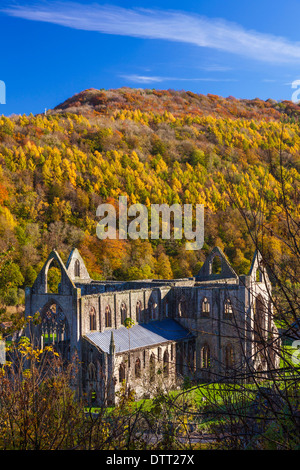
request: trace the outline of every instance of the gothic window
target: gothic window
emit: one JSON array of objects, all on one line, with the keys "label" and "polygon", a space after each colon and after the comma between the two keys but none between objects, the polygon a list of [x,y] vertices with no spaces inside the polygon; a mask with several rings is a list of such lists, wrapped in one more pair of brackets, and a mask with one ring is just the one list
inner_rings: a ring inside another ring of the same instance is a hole
[{"label": "gothic window", "polygon": [[231,344],[228,344],[225,348],[225,367],[226,369],[230,369],[233,367],[234,361],[234,357],[233,348]]},{"label": "gothic window", "polygon": [[88,380],[91,381],[95,381],[96,379],[96,368],[94,364],[92,363],[90,363],[88,367]]},{"label": "gothic window", "polygon": [[153,353],[152,353],[150,357],[149,366],[149,374],[150,382],[153,382],[155,379],[155,357]]},{"label": "gothic window", "polygon": [[138,302],[137,300],[136,309],[136,320],[137,322],[141,322],[141,318],[142,304],[140,300]]},{"label": "gothic window", "polygon": [[53,344],[55,348],[64,358],[69,359],[70,338],[69,334],[70,334],[67,320],[62,310],[58,304],[54,303],[52,304],[48,304],[43,310],[41,316],[41,334],[43,338],[43,344],[48,345]]},{"label": "gothic window", "polygon": [[146,365],[146,352],[144,349],[143,354],[143,366],[145,369]]},{"label": "gothic window", "polygon": [[80,263],[78,259],[75,260],[74,269],[74,273],[75,277],[80,277]]},{"label": "gothic window", "polygon": [[107,305],[105,309],[105,327],[110,328],[111,328],[112,324],[112,322],[111,309],[109,305]]},{"label": "gothic window", "polygon": [[89,316],[90,322],[90,329],[91,331],[96,330],[96,312],[94,307],[93,306],[90,310]]},{"label": "gothic window", "polygon": [[166,379],[169,375],[169,354],[167,350],[164,352],[163,361],[163,375]]},{"label": "gothic window", "polygon": [[122,362],[119,368],[119,381],[120,383],[124,381],[125,379],[125,373],[126,369],[125,368],[125,364],[123,363]]},{"label": "gothic window", "polygon": [[208,299],[206,298],[208,297],[204,297],[202,301],[201,310],[201,312],[203,317],[209,317],[210,313],[210,304]]},{"label": "gothic window", "polygon": [[168,300],[166,300],[165,305],[165,316],[168,317],[169,315],[169,304]]},{"label": "gothic window", "polygon": [[232,304],[230,299],[228,298],[226,298],[224,304],[224,318],[227,319],[232,319],[233,313]]},{"label": "gothic window", "polygon": [[255,274],[255,278],[256,282],[261,282],[262,280],[262,276],[260,268],[257,268]]},{"label": "gothic window", "polygon": [[135,376],[136,378],[140,378],[141,374],[141,362],[139,358],[137,358],[135,362]]},{"label": "gothic window", "polygon": [[150,300],[148,305],[149,315],[149,316],[151,320],[155,320],[156,318],[156,303],[152,300]]},{"label": "gothic window", "polygon": [[158,347],[157,352],[157,356],[159,362],[161,359],[161,347]]},{"label": "gothic window", "polygon": [[208,345],[207,344],[203,346],[201,350],[201,367],[204,368],[209,368],[211,364],[210,349]]},{"label": "gothic window", "polygon": [[52,259],[46,271],[46,289],[48,293],[60,293],[60,289],[62,281],[62,275],[61,268],[56,259]]},{"label": "gothic window", "polygon": [[121,324],[124,324],[127,317],[127,307],[125,303],[123,302],[122,301],[120,309],[121,315]]},{"label": "gothic window", "polygon": [[184,296],[180,299],[178,306],[178,312],[180,317],[185,317],[186,315],[186,300]]},{"label": "gothic window", "polygon": [[216,254],[210,264],[210,274],[215,274],[213,275],[220,274],[222,270],[222,265],[221,258],[217,255]]},{"label": "gothic window", "polygon": [[255,299],[254,320],[254,339],[256,346],[263,341],[266,332],[264,326],[264,320],[267,313],[267,308],[266,310],[265,304],[261,295],[260,295]]}]

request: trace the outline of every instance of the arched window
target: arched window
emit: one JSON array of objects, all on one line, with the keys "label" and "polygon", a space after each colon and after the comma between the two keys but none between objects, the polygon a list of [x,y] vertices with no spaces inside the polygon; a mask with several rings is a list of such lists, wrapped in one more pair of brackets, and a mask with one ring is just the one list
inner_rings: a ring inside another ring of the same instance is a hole
[{"label": "arched window", "polygon": [[46,289],[47,293],[60,293],[60,288],[62,280],[62,275],[61,268],[59,264],[55,258],[49,261],[48,266],[46,270]]},{"label": "arched window", "polygon": [[127,307],[125,303],[123,302],[122,301],[120,309],[121,315],[121,323],[124,324],[127,317]]},{"label": "arched window", "polygon": [[262,280],[262,274],[260,268],[257,268],[255,274],[255,278],[256,282],[261,282]]},{"label": "arched window", "polygon": [[227,344],[225,348],[225,367],[227,370],[232,368],[234,364],[234,355],[233,348],[231,344]]},{"label": "arched window", "polygon": [[227,319],[232,319],[233,313],[232,304],[230,299],[228,298],[226,298],[224,304],[224,318]]},{"label": "arched window", "polygon": [[152,353],[150,357],[149,366],[149,374],[150,382],[153,382],[155,379],[155,357],[153,353]]},{"label": "arched window", "polygon": [[138,302],[137,300],[136,309],[136,320],[137,322],[141,322],[141,316],[142,308],[142,304],[140,300]]},{"label": "arched window", "polygon": [[141,362],[139,358],[137,358],[135,362],[135,376],[136,378],[140,378],[141,374]]},{"label": "arched window", "polygon": [[161,361],[161,354],[162,352],[161,347],[158,347],[157,351],[157,355],[158,361]]},{"label": "arched window", "polygon": [[165,316],[168,317],[169,315],[169,303],[167,299],[165,302]]},{"label": "arched window", "polygon": [[80,277],[80,263],[78,259],[75,260],[74,269],[74,273],[75,277]]},{"label": "arched window", "polygon": [[164,352],[163,361],[163,375],[166,379],[169,375],[169,354],[167,350]]},{"label": "arched window", "polygon": [[186,300],[184,296],[182,296],[179,302],[178,307],[178,312],[180,317],[185,317],[186,315]]},{"label": "arched window", "polygon": [[96,379],[96,368],[94,364],[92,363],[90,363],[88,367],[88,380],[91,381],[95,381]]},{"label": "arched window", "polygon": [[203,317],[209,317],[210,313],[210,305],[209,301],[207,297],[204,297],[202,301],[201,312]]},{"label": "arched window", "polygon": [[210,267],[210,274],[215,274],[213,275],[220,274],[222,270],[222,265],[221,258],[217,255],[216,254],[211,262]]},{"label": "arched window", "polygon": [[126,370],[125,365],[124,363],[121,363],[119,369],[119,381],[120,383],[124,381],[125,379],[125,374]]},{"label": "arched window", "polygon": [[69,359],[70,351],[70,334],[68,322],[60,306],[56,302],[51,304],[47,304],[43,309],[41,315],[41,334],[43,338],[43,344],[48,345],[53,344],[57,352],[61,354],[64,359]]},{"label": "arched window", "polygon": [[204,368],[208,368],[211,366],[211,362],[210,351],[209,345],[205,344],[202,348],[201,351],[201,367]]},{"label": "arched window", "polygon": [[265,305],[264,301],[261,295],[260,295],[255,299],[254,320],[254,338],[255,344],[256,346],[263,341],[266,335],[266,329],[264,326],[265,322],[265,318],[267,314],[267,309]]},{"label": "arched window", "polygon": [[90,329],[91,331],[96,330],[96,312],[94,307],[93,306],[90,310],[89,316],[90,320]]},{"label": "arched window", "polygon": [[149,316],[151,320],[155,320],[156,318],[156,304],[153,300],[149,300],[148,306]]},{"label": "arched window", "polygon": [[112,322],[111,309],[109,305],[107,305],[105,309],[105,327],[110,328],[112,326]]}]

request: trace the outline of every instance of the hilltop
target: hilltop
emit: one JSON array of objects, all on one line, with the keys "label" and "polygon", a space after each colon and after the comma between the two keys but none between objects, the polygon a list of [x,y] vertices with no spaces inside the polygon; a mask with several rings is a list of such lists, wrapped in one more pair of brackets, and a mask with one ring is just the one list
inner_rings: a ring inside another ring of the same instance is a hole
[{"label": "hilltop", "polygon": [[142,110],[145,112],[154,112],[160,114],[167,112],[171,112],[175,118],[183,114],[189,114],[193,116],[200,116],[227,117],[233,119],[242,118],[249,119],[253,119],[257,118],[270,120],[271,119],[278,120],[285,114],[290,117],[300,118],[300,109],[298,105],[289,101],[284,101],[280,102],[270,99],[264,101],[258,98],[254,99],[238,99],[231,96],[225,98],[212,94],[204,95],[186,91],[143,89],[120,88],[115,90],[105,90],[89,89],[76,94],[54,108],[54,112],[65,112],[78,113],[88,115],[95,113],[106,115],[112,113],[117,109],[122,110]]}]

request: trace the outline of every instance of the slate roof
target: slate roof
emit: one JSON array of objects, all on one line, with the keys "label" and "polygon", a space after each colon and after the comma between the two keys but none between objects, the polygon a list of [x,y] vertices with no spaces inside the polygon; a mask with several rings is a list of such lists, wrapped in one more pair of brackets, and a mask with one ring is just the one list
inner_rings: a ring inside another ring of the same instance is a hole
[{"label": "slate roof", "polygon": [[100,332],[91,332],[85,335],[86,338],[100,348],[103,352],[108,353],[111,339],[111,332],[113,332],[115,347],[115,353],[121,353],[130,350],[141,348],[171,341],[178,341],[188,339],[192,339],[193,335],[173,319],[166,319],[161,321],[153,321],[149,323],[137,324],[128,329],[123,326],[117,329],[111,329]]}]

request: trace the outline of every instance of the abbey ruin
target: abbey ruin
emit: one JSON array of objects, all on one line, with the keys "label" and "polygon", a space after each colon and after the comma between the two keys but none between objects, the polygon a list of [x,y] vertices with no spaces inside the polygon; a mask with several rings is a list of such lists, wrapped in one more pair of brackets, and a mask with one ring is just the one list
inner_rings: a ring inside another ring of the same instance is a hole
[{"label": "abbey ruin", "polygon": [[[261,261],[259,253],[255,253],[249,275],[237,276],[220,248],[213,248],[196,277],[176,280],[96,281],[91,279],[79,251],[73,249],[65,266],[56,250],[52,251],[32,287],[26,290],[26,316],[33,316],[36,312],[40,312],[41,322],[36,326],[31,325],[27,334],[33,335],[41,348],[50,343],[67,361],[76,355],[81,365],[78,375],[78,391],[91,405],[114,404],[117,393],[125,382],[138,398],[150,396],[158,385],[170,389],[180,385],[187,377],[192,383],[230,380],[239,381],[251,376],[252,371],[259,371],[267,377],[269,371],[277,367],[279,359],[274,347],[278,334],[273,319],[271,297],[271,284]],[[60,268],[61,277],[58,292],[49,292],[47,278],[49,269],[53,262]]]}]

